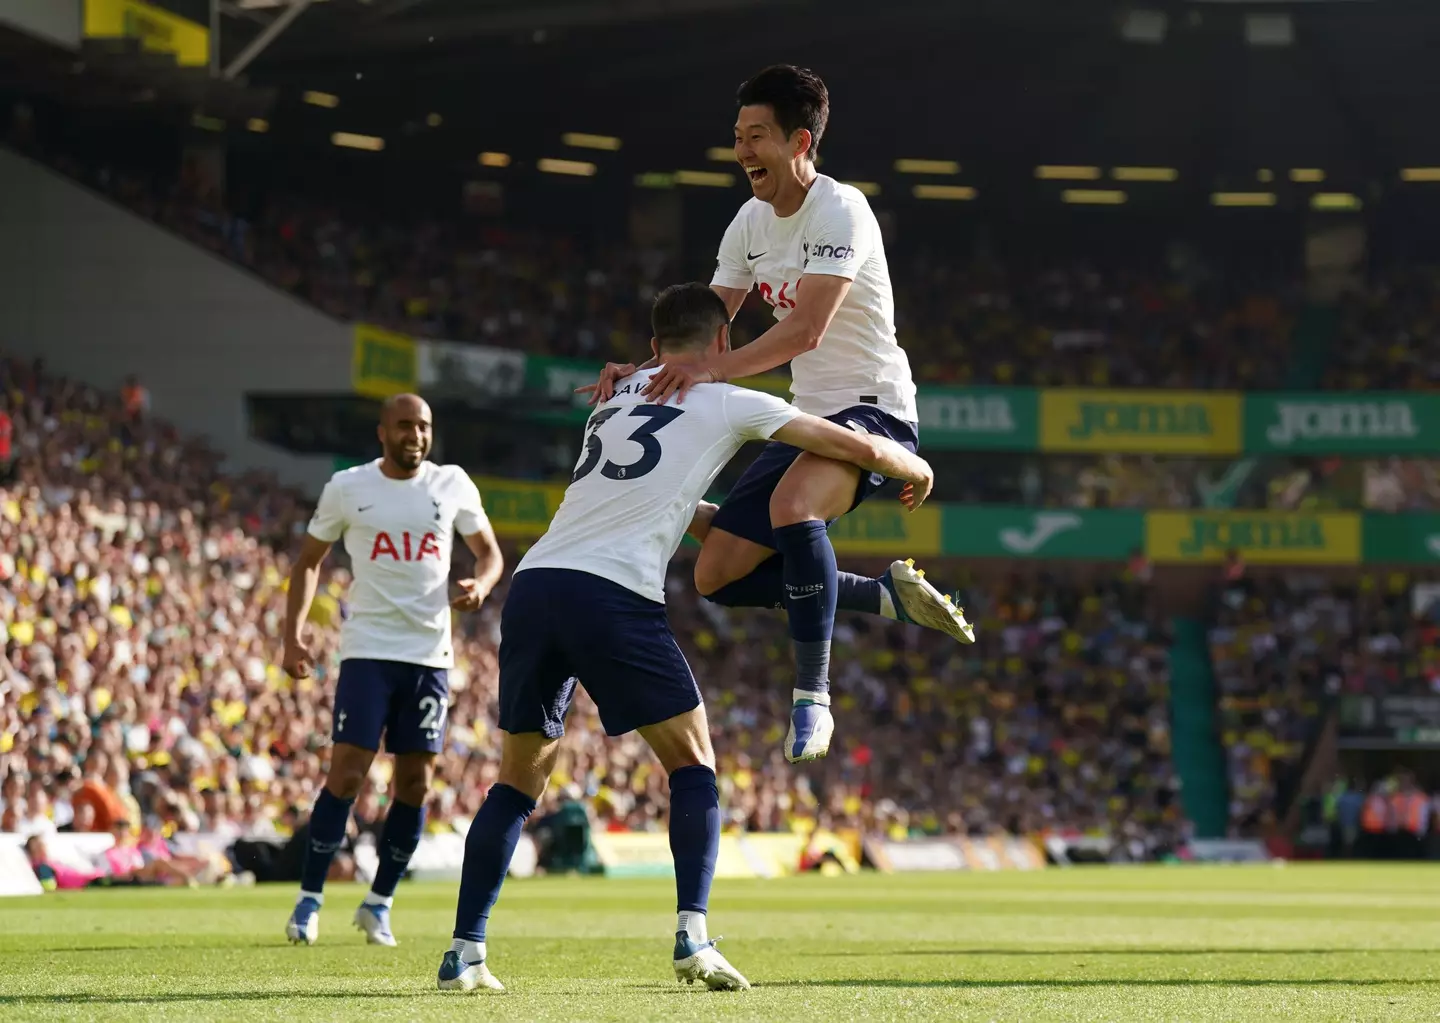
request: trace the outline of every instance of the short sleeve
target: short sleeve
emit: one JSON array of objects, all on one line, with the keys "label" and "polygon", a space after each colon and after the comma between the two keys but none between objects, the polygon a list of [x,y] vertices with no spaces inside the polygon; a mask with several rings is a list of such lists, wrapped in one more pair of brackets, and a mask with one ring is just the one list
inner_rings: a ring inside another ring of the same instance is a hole
[{"label": "short sleeve", "polygon": [[806,260],[803,273],[842,277],[853,281],[873,250],[877,225],[867,204],[862,201],[842,197],[817,212],[806,233]]},{"label": "short sleeve", "polygon": [[470,536],[481,531],[488,523],[488,518],[484,510],[479,492],[473,480],[462,472],[456,472],[459,478],[460,504],[455,517],[455,530],[461,536]]},{"label": "short sleeve", "polygon": [[342,537],[348,525],[346,520],[342,490],[338,477],[332,477],[323,490],[308,529],[308,534],[325,543],[335,543]]},{"label": "short sleeve", "polygon": [[726,394],[724,407],[727,424],[733,436],[742,441],[755,440],[769,440],[776,431],[800,415],[800,410],[777,396],[749,388],[730,386]]},{"label": "short sleeve", "polygon": [[746,247],[747,241],[743,207],[725,231],[717,257],[717,267],[711,283],[713,287],[722,287],[748,290],[753,286],[754,276],[749,264]]}]

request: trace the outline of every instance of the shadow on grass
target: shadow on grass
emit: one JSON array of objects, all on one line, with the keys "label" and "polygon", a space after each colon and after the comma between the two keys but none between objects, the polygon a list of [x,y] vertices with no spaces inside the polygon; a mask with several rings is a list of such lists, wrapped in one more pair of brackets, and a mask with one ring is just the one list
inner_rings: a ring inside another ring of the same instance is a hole
[{"label": "shadow on grass", "polygon": [[1440,948],[1298,948],[1272,949],[1248,948],[1196,948],[1174,949],[1112,948],[1099,949],[1077,948],[1037,949],[1002,949],[973,947],[969,948],[914,949],[888,951],[871,949],[864,951],[830,951],[807,953],[814,957],[846,957],[885,958],[893,956],[995,956],[1018,957],[1041,956],[1173,956],[1226,955],[1315,955],[1377,953],[1398,954],[1438,954]]}]

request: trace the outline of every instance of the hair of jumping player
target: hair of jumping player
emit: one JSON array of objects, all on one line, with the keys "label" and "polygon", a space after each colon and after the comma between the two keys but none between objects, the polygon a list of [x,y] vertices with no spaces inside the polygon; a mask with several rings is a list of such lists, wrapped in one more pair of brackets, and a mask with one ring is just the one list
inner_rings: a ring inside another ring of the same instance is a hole
[{"label": "hair of jumping player", "polygon": [[792,65],[781,64],[768,67],[741,85],[736,96],[738,106],[767,105],[773,110],[776,122],[788,137],[801,128],[807,129],[812,137],[807,156],[812,160],[816,157],[821,139],[828,121],[829,107],[828,90],[822,79],[813,71]]},{"label": "hair of jumping player", "polygon": [[710,343],[721,326],[729,322],[728,310],[719,295],[702,281],[671,285],[660,293],[653,304],[651,318],[653,335],[662,350],[673,351],[702,347]]}]

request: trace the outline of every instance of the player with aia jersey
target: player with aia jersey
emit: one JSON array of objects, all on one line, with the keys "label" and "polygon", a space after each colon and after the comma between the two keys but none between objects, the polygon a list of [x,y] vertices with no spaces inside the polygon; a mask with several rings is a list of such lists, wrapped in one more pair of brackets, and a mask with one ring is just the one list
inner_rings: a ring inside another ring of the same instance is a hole
[{"label": "player with aia jersey", "polygon": [[[382,741],[395,760],[392,797],[379,844],[379,865],[372,888],[353,918],[372,944],[395,945],[388,916],[395,889],[422,835],[434,759],[443,747],[449,697],[447,675],[453,664],[451,612],[477,609],[501,576],[504,561],[473,482],[459,466],[431,464],[432,423],[429,405],[414,395],[398,395],[385,403],[378,432],[384,454],[380,459],[336,473],[325,487],[290,578],[283,667],[296,680],[310,676],[315,665],[302,633],[314,598],[320,566],[332,545],[343,538],[353,573],[340,640],[340,668],[334,699],[331,765],[312,812],[300,896],[285,929],[292,942],[311,944],[318,938],[318,918],[327,872],[344,838],[350,812]],[[453,545],[457,536],[476,556],[474,576],[459,583],[459,595],[452,601],[447,594]]]},{"label": "player with aia jersey", "polygon": [[[682,401],[695,383],[743,378],[790,364],[795,407],[856,431],[892,439],[912,452],[918,449],[916,391],[907,357],[896,339],[892,290],[880,228],[862,192],[818,173],[813,162],[829,116],[829,94],[819,76],[805,69],[779,64],[741,85],[734,134],[735,154],[754,192],[723,235],[712,285],[733,317],[755,285],[779,322],[750,344],[702,360],[661,366],[648,383],[647,397],[662,405]],[[838,571],[826,527],[874,493],[884,482],[884,475],[772,441],[742,476],[718,510],[695,565],[695,581],[700,594],[722,605],[787,608],[797,670],[785,755],[792,763],[825,756],[833,730],[828,681],[830,645],[837,608],[872,613],[941,630],[963,642],[974,642],[974,632],[964,615],[907,560],[898,560],[878,579]],[[596,401],[609,399],[614,380],[633,372],[635,366],[609,364],[593,389]]]},{"label": "player with aia jersey", "polygon": [[[672,964],[677,978],[715,988],[746,988],[749,983],[714,949],[705,920],[720,838],[720,815],[714,756],[700,691],[669,626],[664,603],[665,568],[686,531],[701,536],[708,516],[696,516],[700,500],[722,467],[746,441],[773,439],[909,482],[901,499],[916,507],[929,495],[934,476],[925,461],[892,440],[841,428],[766,393],[721,383],[697,387],[683,406],[649,404],[642,393],[656,370],[623,379],[589,419],[583,452],[551,526],[517,566],[502,613],[498,720],[503,733],[500,772],[468,832],[452,948],[443,957],[437,982],[442,989],[503,989],[486,966],[486,926],[521,833],[553,771],[577,679],[595,702],[607,735],[640,731],[668,775],[670,792],[669,839],[675,867],[678,918]],[[721,298],[701,282],[669,288],[657,298],[652,314],[653,349],[675,365],[712,358],[728,350],[728,313]]]}]

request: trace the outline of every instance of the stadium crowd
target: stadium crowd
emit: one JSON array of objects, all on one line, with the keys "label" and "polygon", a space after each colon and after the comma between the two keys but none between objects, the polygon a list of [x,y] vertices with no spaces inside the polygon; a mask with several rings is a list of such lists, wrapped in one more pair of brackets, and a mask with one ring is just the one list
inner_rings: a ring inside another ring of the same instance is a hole
[{"label": "stadium crowd", "polygon": [[[311,617],[326,653],[314,681],[292,682],[276,666],[288,556],[308,519],[309,503],[263,476],[228,477],[214,452],[184,439],[146,409],[138,382],[123,400],[11,361],[0,363],[0,392],[14,425],[16,463],[0,495],[0,617],[6,652],[0,684],[0,831],[112,830],[125,847],[158,849],[157,837],[204,833],[230,840],[283,837],[301,826],[325,761],[337,630],[348,573],[331,566]],[[711,706],[726,813],[733,828],[786,830],[820,823],[870,832],[970,832],[1119,829],[1161,849],[1178,841],[1183,825],[1169,762],[1164,636],[1147,612],[1142,583],[1118,578],[1099,586],[1020,580],[976,600],[983,640],[961,649],[935,634],[859,619],[843,621],[836,637],[842,747],[808,771],[794,770],[779,755],[791,667],[782,615],[731,612],[698,600],[682,564],[669,581],[671,612]],[[459,623],[450,733],[431,814],[437,825],[473,813],[496,776],[496,651],[502,587],[480,612]],[[604,743],[593,707],[580,700],[549,799],[581,793],[601,827],[652,830],[663,827],[667,782],[637,737]],[[224,864],[193,850],[172,869],[147,867],[149,878],[177,883],[226,875]],[[390,762],[382,757],[356,811],[360,831],[382,815]]]}]

